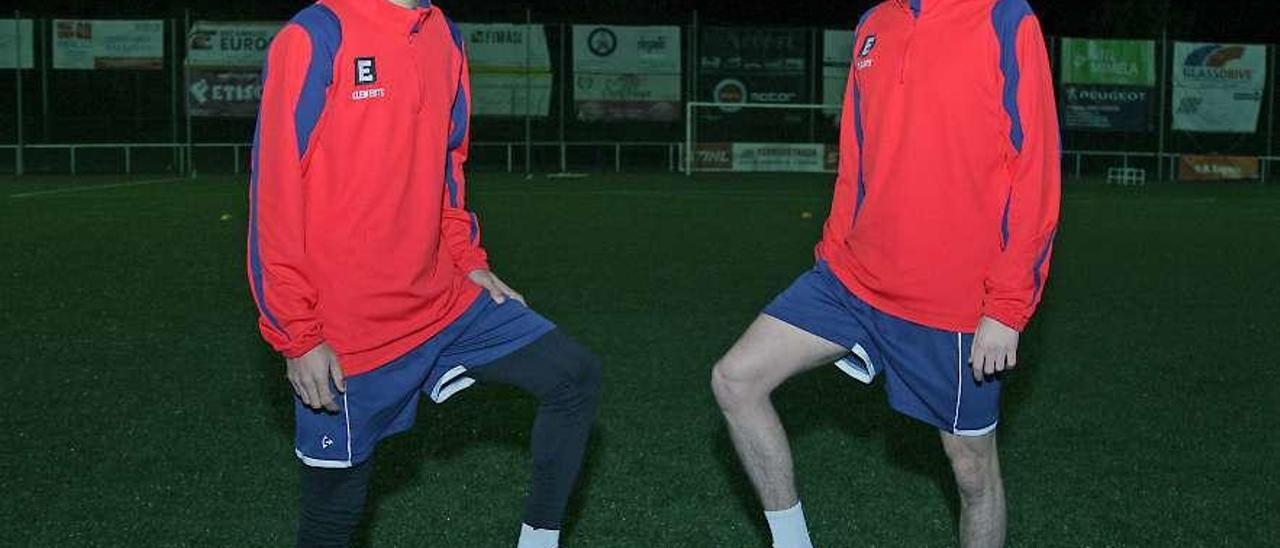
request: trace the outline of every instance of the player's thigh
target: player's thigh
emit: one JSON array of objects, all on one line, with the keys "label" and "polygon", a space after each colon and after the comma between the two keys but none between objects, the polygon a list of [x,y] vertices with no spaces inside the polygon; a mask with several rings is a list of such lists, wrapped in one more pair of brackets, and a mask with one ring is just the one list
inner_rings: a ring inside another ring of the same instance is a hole
[{"label": "player's thigh", "polygon": [[848,350],[839,345],[763,313],[757,318],[717,364],[713,374],[713,383],[719,388],[745,388],[769,392],[791,377],[817,367],[831,363],[848,354]]}]

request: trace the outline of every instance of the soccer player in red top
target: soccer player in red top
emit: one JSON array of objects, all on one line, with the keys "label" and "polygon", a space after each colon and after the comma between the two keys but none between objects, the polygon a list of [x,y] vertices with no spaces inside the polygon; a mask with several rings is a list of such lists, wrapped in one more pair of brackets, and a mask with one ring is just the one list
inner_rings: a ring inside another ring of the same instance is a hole
[{"label": "soccer player in red top", "polygon": [[555,548],[568,499],[579,472],[598,403],[602,369],[596,357],[525,305],[524,299],[491,272],[475,215],[466,209],[464,165],[468,153],[470,90],[464,44],[458,28],[427,0],[322,0],[298,13],[281,31],[270,47],[254,151],[247,268],[264,338],[287,359],[288,377],[296,392],[296,453],[302,463],[299,546],[347,546],[364,506],[377,442],[412,426],[422,396],[439,403],[476,382],[509,383],[533,394],[540,402],[532,433],[533,473],[518,545],[524,548]]},{"label": "soccer player in red top", "polygon": [[1060,195],[1059,138],[1050,68],[1038,21],[1025,0],[885,0],[859,21],[842,119],[839,170],[832,209],[816,254],[818,264],[772,302],[714,368],[712,384],[739,456],[763,504],[777,548],[811,547],[794,480],[788,440],[768,396],[791,376],[833,362],[850,375],[869,384],[881,372],[892,408],[939,429],[961,494],[960,544],[967,547],[1001,546],[1005,538],[1005,505],[995,437],[1003,372],[1016,366],[1018,338],[1043,295],[1058,218]]}]

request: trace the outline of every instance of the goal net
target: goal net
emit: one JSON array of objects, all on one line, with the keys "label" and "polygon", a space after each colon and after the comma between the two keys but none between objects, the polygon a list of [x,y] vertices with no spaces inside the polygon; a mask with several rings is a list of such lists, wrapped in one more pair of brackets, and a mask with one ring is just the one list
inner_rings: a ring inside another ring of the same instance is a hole
[{"label": "goal net", "polygon": [[839,108],[831,105],[813,104],[786,104],[731,102],[688,102],[686,106],[686,151],[683,168],[685,173],[714,172],[834,173],[838,165]]}]

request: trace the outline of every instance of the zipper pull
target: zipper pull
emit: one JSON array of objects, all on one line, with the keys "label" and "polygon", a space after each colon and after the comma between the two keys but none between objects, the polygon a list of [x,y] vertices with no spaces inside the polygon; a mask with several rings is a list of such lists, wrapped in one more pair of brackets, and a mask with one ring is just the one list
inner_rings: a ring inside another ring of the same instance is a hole
[{"label": "zipper pull", "polygon": [[430,15],[430,11],[424,11],[418,18],[416,22],[410,30],[410,41],[412,42],[415,37],[420,33]]}]

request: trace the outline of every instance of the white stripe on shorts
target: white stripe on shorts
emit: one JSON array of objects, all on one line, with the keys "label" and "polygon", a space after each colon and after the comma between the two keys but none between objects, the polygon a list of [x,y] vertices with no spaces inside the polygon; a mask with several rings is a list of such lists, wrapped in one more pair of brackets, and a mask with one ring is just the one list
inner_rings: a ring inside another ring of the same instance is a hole
[{"label": "white stripe on shorts", "polygon": [[985,428],[974,430],[962,430],[958,428],[963,390],[964,377],[963,342],[962,333],[957,333],[957,393],[955,411],[955,416],[953,422],[952,433],[957,436],[966,437],[979,437],[984,436],[994,431],[998,425],[998,420]]},{"label": "white stripe on shorts", "polygon": [[958,423],[960,416],[960,410],[963,393],[964,372],[963,369],[963,349],[962,351],[963,342],[962,333],[957,332],[957,392],[952,432],[959,434]]}]

